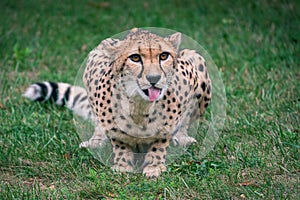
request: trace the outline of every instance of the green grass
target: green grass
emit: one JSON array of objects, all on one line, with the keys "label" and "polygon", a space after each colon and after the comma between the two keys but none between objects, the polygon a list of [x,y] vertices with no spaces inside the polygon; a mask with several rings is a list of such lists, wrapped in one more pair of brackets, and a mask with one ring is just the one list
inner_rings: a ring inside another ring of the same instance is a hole
[{"label": "green grass", "polygon": [[[299,199],[300,165],[300,67],[300,1],[178,1],[154,1],[150,3],[123,1],[112,1],[107,4],[91,0],[87,1],[66,1],[62,2],[46,1],[12,1],[2,0],[0,4],[0,74],[0,199],[168,199]],[[73,83],[78,69],[90,50],[103,39],[130,28],[147,26],[168,28],[180,31],[193,38],[206,48],[220,70],[226,88],[227,102],[227,113],[226,124],[214,149],[202,160],[197,160],[191,155],[185,155],[168,165],[168,171],[156,180],[148,180],[140,174],[119,174],[115,173],[95,159],[88,151],[78,148],[79,140],[72,119],[72,113],[62,108],[30,102],[21,97],[22,92],[32,82],[43,80],[63,81]]]}]

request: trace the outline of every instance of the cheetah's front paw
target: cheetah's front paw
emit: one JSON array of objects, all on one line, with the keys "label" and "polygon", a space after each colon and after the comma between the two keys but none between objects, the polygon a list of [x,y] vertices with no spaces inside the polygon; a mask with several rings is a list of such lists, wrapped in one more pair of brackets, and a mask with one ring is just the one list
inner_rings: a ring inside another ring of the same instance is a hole
[{"label": "cheetah's front paw", "polygon": [[146,166],[143,170],[143,174],[147,177],[151,178],[155,178],[159,176],[161,173],[166,171],[166,169],[165,165],[161,164],[157,165],[150,165]]},{"label": "cheetah's front paw", "polygon": [[124,166],[122,165],[114,165],[110,168],[114,171],[121,172],[123,173],[126,172],[133,172],[133,167],[129,165]]},{"label": "cheetah's front paw", "polygon": [[183,135],[177,135],[179,136],[174,136],[172,139],[172,141],[174,145],[175,146],[179,145],[181,147],[187,147],[191,145],[192,143],[196,143],[197,141],[192,137],[187,136]]},{"label": "cheetah's front paw", "polygon": [[101,137],[102,138],[98,137],[100,138],[96,137],[93,137],[87,141],[84,141],[80,143],[79,147],[82,148],[90,148],[94,149],[98,147],[103,147],[107,142],[107,138],[104,138],[104,139]]}]

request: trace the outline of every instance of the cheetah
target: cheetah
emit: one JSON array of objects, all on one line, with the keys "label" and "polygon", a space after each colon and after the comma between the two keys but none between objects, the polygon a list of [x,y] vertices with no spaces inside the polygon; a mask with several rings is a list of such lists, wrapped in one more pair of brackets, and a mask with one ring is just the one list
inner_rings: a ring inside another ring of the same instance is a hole
[{"label": "cheetah", "polygon": [[157,177],[166,170],[165,162],[167,153],[167,149],[171,141],[176,145],[187,146],[197,141],[188,135],[187,130],[191,124],[203,115],[210,102],[212,93],[212,87],[204,58],[196,50],[186,49],[180,49],[181,39],[181,33],[177,32],[166,37],[162,37],[149,31],[135,28],[130,31],[123,40],[110,38],[104,40],[93,50],[89,54],[83,77],[85,89],[63,83],[44,82],[31,85],[23,95],[33,100],[42,101],[52,98],[56,104],[65,105],[79,115],[93,120],[96,124],[94,135],[87,141],[81,142],[80,147],[91,148],[96,148],[110,141],[114,155],[112,169],[122,172],[134,172],[134,158],[136,153],[145,153],[142,163],[142,170],[144,175],[148,177]]}]

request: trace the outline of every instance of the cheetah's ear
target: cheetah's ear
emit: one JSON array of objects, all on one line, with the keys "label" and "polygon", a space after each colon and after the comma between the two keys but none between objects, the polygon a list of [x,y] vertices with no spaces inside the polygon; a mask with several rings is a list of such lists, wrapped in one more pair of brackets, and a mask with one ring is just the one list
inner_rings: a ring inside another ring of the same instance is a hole
[{"label": "cheetah's ear", "polygon": [[122,41],[118,39],[109,38],[104,40],[103,40],[99,46],[101,46],[100,49],[100,50],[104,51],[104,53],[108,56],[113,58],[118,52],[120,49],[120,48]]},{"label": "cheetah's ear", "polygon": [[168,36],[168,37],[165,38],[166,41],[170,42],[177,51],[178,51],[181,43],[181,33],[179,32],[177,32],[173,34]]}]

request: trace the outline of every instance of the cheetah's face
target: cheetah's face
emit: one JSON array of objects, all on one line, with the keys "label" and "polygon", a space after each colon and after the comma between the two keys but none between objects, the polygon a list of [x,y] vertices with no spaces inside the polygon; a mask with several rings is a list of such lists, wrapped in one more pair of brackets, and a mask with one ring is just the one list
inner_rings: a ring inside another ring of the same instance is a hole
[{"label": "cheetah's face", "polygon": [[144,99],[151,102],[160,100],[163,96],[168,87],[171,82],[174,71],[177,63],[176,62],[178,49],[177,49],[181,41],[180,34],[174,34],[166,38],[163,38],[148,32],[147,34],[132,35],[132,37],[127,39],[131,42],[124,40],[123,43],[123,50],[119,56],[119,60],[123,62],[119,62],[120,78],[123,82],[125,86],[127,94],[130,96],[140,95]]},{"label": "cheetah's face", "polygon": [[175,55],[169,49],[163,50],[152,48],[138,48],[138,50],[132,51],[128,57],[126,61],[125,68],[125,73],[130,76],[135,78],[135,82],[127,82],[130,84],[134,83],[136,86],[136,90],[145,100],[154,101],[161,99],[164,93],[171,81],[172,76],[175,65]]}]

